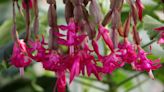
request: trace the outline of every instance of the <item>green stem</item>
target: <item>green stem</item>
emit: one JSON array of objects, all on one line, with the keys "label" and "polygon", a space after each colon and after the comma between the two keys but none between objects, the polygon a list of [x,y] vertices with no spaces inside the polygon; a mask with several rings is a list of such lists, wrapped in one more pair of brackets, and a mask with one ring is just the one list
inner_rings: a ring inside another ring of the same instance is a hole
[{"label": "green stem", "polygon": [[144,83],[150,79],[148,78],[146,79],[141,82],[140,82],[136,85],[126,90],[125,92],[128,92],[140,86]]},{"label": "green stem", "polygon": [[117,87],[119,87],[124,84],[136,77],[144,73],[145,72],[140,72],[124,80],[118,84],[117,83]]},{"label": "green stem", "polygon": [[106,92],[117,92],[117,86],[113,80],[112,79],[111,75],[107,75],[107,76],[109,83],[108,82],[109,90]]},{"label": "green stem", "polygon": [[86,83],[82,81],[75,79],[75,82],[82,84],[86,86],[88,86],[102,91],[106,92],[108,91],[103,88],[99,87],[98,87],[92,84]]},{"label": "green stem", "polygon": [[79,78],[84,79],[86,79],[91,81],[102,82],[100,83],[108,84],[110,82],[103,80],[100,81],[95,78],[90,78],[83,76],[79,76]]},{"label": "green stem", "polygon": [[146,44],[141,47],[144,48],[154,43],[155,41],[156,43],[156,39],[153,40]]}]

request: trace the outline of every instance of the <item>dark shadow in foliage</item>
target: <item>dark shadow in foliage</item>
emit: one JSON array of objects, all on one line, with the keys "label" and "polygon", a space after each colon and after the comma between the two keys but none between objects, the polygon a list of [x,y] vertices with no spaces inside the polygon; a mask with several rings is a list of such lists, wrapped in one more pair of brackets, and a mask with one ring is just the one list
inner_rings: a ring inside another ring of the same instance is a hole
[{"label": "dark shadow in foliage", "polygon": [[[12,81],[8,83],[7,84],[0,87],[0,92],[22,92],[19,90],[23,89],[23,92],[53,92],[53,89],[55,85],[57,79],[53,77],[41,76],[43,77],[38,77],[36,80],[36,84],[42,88],[44,90],[42,91],[38,91],[34,89],[36,88],[32,87],[32,80],[30,79],[24,78],[20,78]],[[67,88],[66,92],[69,92],[67,87],[66,90]]]}]

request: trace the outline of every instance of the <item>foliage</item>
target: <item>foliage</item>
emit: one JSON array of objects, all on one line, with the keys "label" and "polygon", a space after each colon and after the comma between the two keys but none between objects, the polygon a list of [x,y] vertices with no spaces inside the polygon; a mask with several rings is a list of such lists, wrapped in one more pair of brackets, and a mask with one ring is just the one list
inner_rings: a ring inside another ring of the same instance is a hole
[{"label": "foliage", "polygon": [[[5,19],[6,20],[0,19],[0,25],[0,92],[22,92],[22,90],[25,92],[52,92],[53,88],[52,85],[54,85],[56,80],[52,77],[48,76],[45,74],[40,77],[36,76],[34,72],[29,72],[34,74],[33,78],[19,78],[17,77],[18,73],[16,69],[11,66],[10,65],[10,57],[12,52],[13,42],[10,35],[11,35],[12,21],[11,16]],[[161,0],[156,0],[152,1],[157,5],[152,6],[154,5],[145,4],[143,23],[140,23],[138,27],[142,30],[143,29],[145,30],[150,38],[150,43],[142,43],[144,44],[142,45],[147,47],[152,44],[156,43],[159,37],[158,33],[154,31],[154,28],[159,27],[164,25],[164,20],[161,20],[159,16],[156,13],[156,11],[160,11],[164,10],[163,6],[164,6],[160,1]],[[135,86],[135,82],[134,84],[133,79],[144,73],[139,73],[135,74],[137,72],[132,71],[130,66],[125,66],[122,70],[118,70],[114,72],[113,77],[114,78],[107,76],[102,80],[102,83],[114,88],[115,89],[121,87],[127,90]],[[45,34],[48,35],[48,33],[44,30],[46,30],[48,26],[47,21],[47,15],[44,14],[44,11],[42,11],[43,15],[39,16],[40,22],[40,32]],[[24,35],[23,31],[25,30],[24,19],[20,16],[22,15],[17,15],[17,20],[18,30],[21,35],[20,38],[25,37],[22,35]],[[159,80],[164,86],[164,67],[161,67],[160,69],[154,72],[156,79]],[[124,22],[128,15],[129,7],[125,4],[121,15],[122,19],[120,20]],[[164,63],[164,57],[162,57],[152,54],[154,55],[149,55],[148,58],[153,59],[161,58],[161,63]],[[11,5],[11,0],[0,0],[0,5],[4,4],[8,3],[7,4]],[[108,9],[103,8],[106,6],[102,6],[101,8],[105,14]],[[93,79],[83,78],[86,82],[86,80],[96,81],[93,76]],[[135,76],[129,77],[129,73],[133,73],[136,75]],[[6,12],[6,11],[1,10],[1,6],[0,9],[1,13]],[[5,6],[2,7],[9,8],[10,8],[11,11],[11,7]],[[92,83],[88,83],[91,87],[92,87]],[[100,2],[103,1],[104,3],[104,0],[99,0]],[[162,51],[162,54],[164,54],[164,51]],[[5,77],[8,76],[11,75],[11,77]],[[13,80],[12,76],[13,77],[15,78]],[[164,49],[164,46],[160,45],[163,47]],[[0,17],[0,18],[4,18],[2,17]],[[81,80],[80,77],[79,80]],[[62,16],[64,15],[59,15]],[[126,82],[124,81],[127,80]]]}]

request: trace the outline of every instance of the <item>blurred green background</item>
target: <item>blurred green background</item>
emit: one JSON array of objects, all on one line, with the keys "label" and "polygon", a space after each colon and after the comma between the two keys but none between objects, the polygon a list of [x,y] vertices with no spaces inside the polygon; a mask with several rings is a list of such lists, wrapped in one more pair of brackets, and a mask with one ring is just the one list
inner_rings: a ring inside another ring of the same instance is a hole
[{"label": "blurred green background", "polygon": [[[12,45],[13,43],[11,38],[12,18],[12,0],[0,0],[0,92],[52,92],[55,84],[56,79],[52,72],[45,71],[39,63],[33,63],[30,67],[26,68],[24,78],[20,78],[18,73],[18,69],[10,65],[10,58],[12,50]],[[105,76],[102,81],[97,81],[94,76],[90,78],[84,77],[77,77],[71,85],[67,85],[67,91],[70,92],[164,92],[164,66],[153,72],[156,79],[152,80],[149,78],[147,73],[143,72],[139,72],[133,71],[129,65],[126,66],[113,72],[113,74]],[[159,33],[153,32],[153,28],[157,27],[164,26],[164,3],[160,2],[163,0],[142,0],[145,6],[144,10],[143,19],[142,23],[138,23],[138,30],[141,36],[142,40],[142,45],[145,50],[149,52],[149,45],[151,45],[153,49],[152,51],[152,55],[149,55],[148,58],[153,59],[160,58],[163,66],[164,64],[164,46],[161,46],[156,43],[158,37],[157,35],[154,39],[150,39]],[[40,26],[39,30],[40,34],[44,34],[47,38],[48,33],[47,12],[48,6],[44,0],[39,0],[39,16]],[[64,13],[64,5],[61,0],[57,0],[58,24],[65,24]],[[17,29],[20,35],[20,37],[24,35],[25,28],[24,19],[17,10]],[[98,0],[99,3],[103,12],[103,15],[107,13],[109,8],[109,4],[108,0]],[[125,3],[123,8],[121,17],[123,23],[126,18],[130,9],[128,5]],[[69,79],[69,75],[67,75],[67,79]],[[31,20],[33,23],[33,16]],[[31,12],[32,16],[34,14]],[[101,48],[105,51],[103,47]],[[31,27],[32,29],[32,24]],[[20,3],[21,6],[21,2]]]}]

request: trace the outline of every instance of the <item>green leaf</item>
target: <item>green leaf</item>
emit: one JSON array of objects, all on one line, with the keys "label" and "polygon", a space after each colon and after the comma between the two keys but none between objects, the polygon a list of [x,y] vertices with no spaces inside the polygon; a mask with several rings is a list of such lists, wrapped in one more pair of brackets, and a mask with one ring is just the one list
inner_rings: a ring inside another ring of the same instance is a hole
[{"label": "green leaf", "polygon": [[146,15],[143,19],[143,26],[144,28],[147,32],[150,38],[151,39],[159,33],[157,32],[155,32],[154,28],[156,28],[164,25],[164,24],[160,22],[156,19],[148,15]]},{"label": "green leaf", "polygon": [[[117,84],[118,84],[122,81],[123,81],[129,77],[127,73],[125,72],[127,71],[121,70],[115,70],[117,71],[113,72],[113,75],[112,80]],[[133,85],[134,87],[134,83],[132,81],[128,81],[124,84],[120,86],[123,86],[126,91],[127,89],[132,87]]]},{"label": "green leaf", "polygon": [[155,60],[160,58],[161,63],[164,63],[164,58],[162,58],[158,56],[152,55],[153,54],[147,56],[147,57],[152,60]]},{"label": "green leaf", "polygon": [[[156,28],[160,27],[164,25],[164,23],[162,23],[156,19],[148,15],[146,15],[143,19],[143,25],[144,29],[148,32],[147,33],[149,36],[151,40],[156,39],[160,38],[159,37],[159,33],[154,30],[154,28]],[[162,48],[164,48],[164,45],[161,45]]]}]

